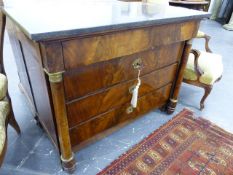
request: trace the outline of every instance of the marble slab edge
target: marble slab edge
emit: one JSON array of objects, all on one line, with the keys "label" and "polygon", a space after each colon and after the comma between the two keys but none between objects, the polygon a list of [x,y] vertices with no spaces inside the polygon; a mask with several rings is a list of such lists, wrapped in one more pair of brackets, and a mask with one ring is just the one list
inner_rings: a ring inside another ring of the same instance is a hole
[{"label": "marble slab edge", "polygon": [[3,9],[3,13],[19,26],[19,27],[25,34],[28,37],[32,40],[37,42],[44,41],[60,39],[65,39],[69,37],[75,37],[88,35],[101,33],[119,31],[132,29],[146,27],[151,26],[162,25],[177,22],[183,22],[193,20],[201,20],[205,18],[208,18],[212,15],[209,13],[202,14],[191,16],[178,17],[163,19],[156,19],[144,21],[133,22],[129,23],[117,24],[102,26],[86,28],[67,30],[61,31],[57,31],[41,33],[30,34],[29,32],[16,21]]}]

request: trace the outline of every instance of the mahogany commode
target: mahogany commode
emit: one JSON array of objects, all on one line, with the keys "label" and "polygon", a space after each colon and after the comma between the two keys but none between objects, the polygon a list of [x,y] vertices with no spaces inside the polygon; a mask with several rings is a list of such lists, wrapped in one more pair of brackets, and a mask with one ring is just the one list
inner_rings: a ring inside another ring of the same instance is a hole
[{"label": "mahogany commode", "polygon": [[[53,142],[58,148],[61,154],[61,159],[64,169],[72,172],[75,168],[73,152],[93,141],[100,138],[153,109],[161,107],[169,113],[173,112],[175,108],[184,70],[191,45],[192,38],[196,36],[201,18],[208,17],[207,13],[169,6],[165,12],[159,12],[152,6],[138,2],[120,2],[113,0],[90,2],[71,1],[68,5],[64,0],[56,4],[52,1],[36,4],[18,5],[3,8],[8,21],[7,27],[15,56],[20,80],[20,87],[26,96],[39,121]],[[132,96],[131,91],[137,82],[138,69],[142,69],[140,76],[142,82],[140,87],[137,108],[131,108],[130,101]],[[61,13],[61,9],[66,9]]]}]

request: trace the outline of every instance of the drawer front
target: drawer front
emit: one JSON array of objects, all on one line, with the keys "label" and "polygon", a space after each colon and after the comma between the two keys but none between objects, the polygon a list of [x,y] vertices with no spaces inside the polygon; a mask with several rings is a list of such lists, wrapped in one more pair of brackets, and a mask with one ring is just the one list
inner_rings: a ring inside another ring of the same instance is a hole
[{"label": "drawer front", "polygon": [[[73,102],[67,104],[67,108],[69,127],[73,127],[98,115],[99,114],[106,112],[111,109],[115,108],[128,102],[130,102],[132,95],[129,91],[130,87],[134,86],[137,82],[136,80],[132,80],[112,87],[96,94],[91,95]],[[153,72],[142,77],[141,78],[142,82],[139,91],[139,97],[151,92],[159,88],[172,82],[175,76],[177,69],[177,63],[167,67]]]},{"label": "drawer front", "polygon": [[146,113],[152,110],[153,109],[161,106],[164,105],[169,97],[171,87],[171,83],[159,89],[139,98],[138,102],[138,106],[133,112],[128,114],[126,111],[130,104],[126,104],[100,115],[93,119],[89,121],[70,129],[70,133],[71,143],[74,147],[75,146],[83,142],[104,131],[110,128],[134,119],[141,115]]},{"label": "drawer front", "polygon": [[198,29],[198,21],[188,21],[188,22],[169,24],[159,26],[149,27],[117,32],[106,34],[94,36],[90,36],[85,38],[81,38],[65,41],[62,42],[64,58],[65,68],[67,70],[76,68],[85,65],[89,65],[98,62],[109,60],[111,59],[134,54],[143,51],[151,49],[155,47],[163,45],[167,45],[178,42],[187,40],[192,38],[196,36],[196,32]]},{"label": "drawer front", "polygon": [[136,59],[140,58],[142,62],[143,67],[141,74],[142,75],[146,74],[155,70],[162,67],[170,65],[178,61],[181,57],[184,45],[184,42],[180,42],[166,46],[158,47],[157,48],[131,55],[120,58],[94,64],[88,66],[84,66],[72,71],[67,71],[64,76],[64,83],[66,95],[66,100],[69,101],[104,88],[111,86],[123,81],[131,80],[137,77],[138,69],[134,69],[132,65]]}]

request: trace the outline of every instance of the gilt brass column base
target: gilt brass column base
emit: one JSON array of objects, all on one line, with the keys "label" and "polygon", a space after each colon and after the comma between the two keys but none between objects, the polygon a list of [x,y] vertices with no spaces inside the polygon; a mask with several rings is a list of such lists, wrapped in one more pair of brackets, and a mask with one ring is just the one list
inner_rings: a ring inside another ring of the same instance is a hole
[{"label": "gilt brass column base", "polygon": [[174,99],[170,99],[167,106],[167,114],[172,114],[174,112],[178,101]]},{"label": "gilt brass column base", "polygon": [[62,157],[61,155],[61,159],[63,170],[66,171],[66,172],[71,174],[74,173],[75,169],[76,171],[76,162],[74,158],[74,156],[73,156],[68,160],[67,160],[63,158]]}]

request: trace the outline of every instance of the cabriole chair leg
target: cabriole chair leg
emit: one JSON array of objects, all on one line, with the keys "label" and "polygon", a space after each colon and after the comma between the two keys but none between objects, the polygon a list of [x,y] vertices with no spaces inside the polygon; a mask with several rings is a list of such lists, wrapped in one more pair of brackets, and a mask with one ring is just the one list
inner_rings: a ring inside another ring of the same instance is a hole
[{"label": "cabriole chair leg", "polygon": [[210,93],[212,89],[213,86],[206,86],[205,88],[204,86],[205,93],[204,91],[204,96],[202,98],[200,102],[200,110],[203,110],[204,108],[204,103],[206,99]]}]

